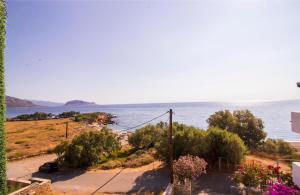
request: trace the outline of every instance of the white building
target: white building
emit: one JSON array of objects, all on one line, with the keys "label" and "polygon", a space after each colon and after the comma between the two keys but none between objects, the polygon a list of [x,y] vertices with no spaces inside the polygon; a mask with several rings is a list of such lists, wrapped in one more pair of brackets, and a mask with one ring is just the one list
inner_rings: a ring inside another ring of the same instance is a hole
[{"label": "white building", "polygon": [[[292,131],[300,134],[300,112],[292,112],[291,114],[292,130]],[[300,186],[300,162],[293,162],[292,168],[292,172],[293,180],[296,185]],[[298,82],[297,85],[300,89],[300,82]]]},{"label": "white building", "polygon": [[[292,112],[291,114],[292,130],[292,131],[300,134],[300,112]],[[293,180],[296,185],[300,186],[300,162],[293,162],[292,168],[292,172]]]}]

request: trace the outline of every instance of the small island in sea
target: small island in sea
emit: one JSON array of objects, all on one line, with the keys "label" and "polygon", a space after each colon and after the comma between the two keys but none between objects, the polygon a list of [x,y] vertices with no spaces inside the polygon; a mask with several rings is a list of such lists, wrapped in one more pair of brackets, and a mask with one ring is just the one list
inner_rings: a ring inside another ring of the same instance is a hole
[{"label": "small island in sea", "polygon": [[92,105],[96,105],[96,103],[92,102],[88,102],[80,100],[73,100],[66,102],[64,106],[81,106]]}]

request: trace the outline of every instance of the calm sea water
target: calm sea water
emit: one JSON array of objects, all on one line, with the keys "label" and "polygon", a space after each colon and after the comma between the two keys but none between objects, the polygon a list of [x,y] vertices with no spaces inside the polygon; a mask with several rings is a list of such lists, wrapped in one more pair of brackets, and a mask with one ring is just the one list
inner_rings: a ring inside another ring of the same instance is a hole
[{"label": "calm sea water", "polygon": [[[118,125],[113,125],[112,129],[123,130],[132,127],[149,120],[165,112],[171,108],[175,111],[174,121],[196,126],[202,128],[207,128],[206,120],[210,115],[219,110],[226,109],[232,110],[239,109],[248,109],[263,120],[265,125],[265,130],[270,138],[280,138],[293,141],[300,141],[300,135],[292,132],[291,130],[290,115],[291,111],[300,111],[300,100],[294,100],[292,101],[268,102],[244,103],[217,103],[207,102],[185,103],[172,103],[150,104],[110,105],[95,106],[65,107],[67,106],[57,107],[47,107],[25,108],[8,108],[7,113],[7,117],[13,117],[21,114],[38,112],[44,112],[56,114],[66,111],[95,112],[96,111],[107,112],[117,116],[116,121]],[[151,123],[155,123],[161,121],[168,121],[168,116],[166,115],[161,118]]]}]

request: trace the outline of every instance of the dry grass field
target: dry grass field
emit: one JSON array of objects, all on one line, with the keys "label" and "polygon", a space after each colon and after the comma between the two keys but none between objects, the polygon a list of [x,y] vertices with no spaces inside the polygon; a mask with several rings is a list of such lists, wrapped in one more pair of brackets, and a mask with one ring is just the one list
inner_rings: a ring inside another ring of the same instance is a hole
[{"label": "dry grass field", "polygon": [[58,144],[65,140],[66,140],[65,135],[66,126],[66,122],[68,122],[69,129],[68,132],[68,139],[71,139],[75,136],[86,130],[86,125],[66,119],[54,119],[52,120],[26,121],[6,122],[5,126],[6,128],[6,134],[8,159],[11,159],[44,153],[51,150]]},{"label": "dry grass field", "polygon": [[292,144],[294,148],[295,147],[298,151],[299,154],[300,152],[300,141],[298,142],[290,142],[291,146]]}]

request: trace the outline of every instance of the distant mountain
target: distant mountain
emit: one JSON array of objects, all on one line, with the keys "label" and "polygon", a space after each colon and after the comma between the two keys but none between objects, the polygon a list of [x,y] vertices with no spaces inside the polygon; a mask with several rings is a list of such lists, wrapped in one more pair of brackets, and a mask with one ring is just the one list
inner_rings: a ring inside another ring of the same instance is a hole
[{"label": "distant mountain", "polygon": [[80,100],[71,100],[73,101],[69,101],[65,103],[65,106],[76,106],[91,105],[96,105],[96,103],[92,102],[88,102]]},{"label": "distant mountain", "polygon": [[50,107],[57,107],[65,105],[63,104],[65,103],[60,103],[48,101],[33,100],[29,100],[32,102],[37,105],[41,106]]},{"label": "distant mountain", "polygon": [[9,96],[6,96],[6,103],[7,107],[34,107],[39,106],[37,105],[32,102],[28,100],[21,99]]}]

